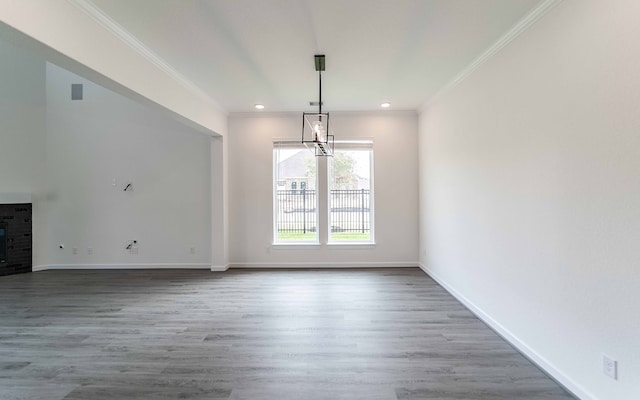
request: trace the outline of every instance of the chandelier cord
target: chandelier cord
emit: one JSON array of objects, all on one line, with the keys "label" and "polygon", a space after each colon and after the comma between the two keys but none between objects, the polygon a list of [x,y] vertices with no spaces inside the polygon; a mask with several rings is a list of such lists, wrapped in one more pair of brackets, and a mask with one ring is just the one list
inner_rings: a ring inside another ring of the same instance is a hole
[{"label": "chandelier cord", "polygon": [[[319,114],[323,113],[322,112],[322,79],[321,77],[322,71],[318,71],[319,75]],[[320,121],[322,119],[321,115],[320,117]]]}]

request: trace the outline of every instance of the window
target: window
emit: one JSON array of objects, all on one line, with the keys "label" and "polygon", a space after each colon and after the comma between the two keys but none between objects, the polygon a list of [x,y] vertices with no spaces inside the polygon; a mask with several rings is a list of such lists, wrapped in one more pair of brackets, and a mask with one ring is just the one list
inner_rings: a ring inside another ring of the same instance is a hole
[{"label": "window", "polygon": [[316,192],[317,182],[317,161],[314,155],[300,143],[274,143],[274,243],[318,243],[318,233],[317,196]]},{"label": "window", "polygon": [[[336,142],[334,157],[317,157],[299,142],[274,142],[274,210],[273,239],[274,244],[319,244],[321,239],[323,243],[336,244],[365,244],[374,243],[373,146],[371,141]],[[319,237],[319,232],[323,232],[322,238]]]},{"label": "window", "polygon": [[337,143],[333,158],[328,158],[328,177],[329,197],[328,201],[329,215],[329,243],[360,242],[373,243],[373,151],[370,143]]}]

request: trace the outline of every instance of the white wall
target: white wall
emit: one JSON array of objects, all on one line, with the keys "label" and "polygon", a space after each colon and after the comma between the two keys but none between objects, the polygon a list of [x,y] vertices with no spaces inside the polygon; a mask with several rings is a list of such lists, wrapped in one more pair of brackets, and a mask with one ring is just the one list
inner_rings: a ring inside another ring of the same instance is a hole
[{"label": "white wall", "polygon": [[211,187],[212,237],[212,249],[211,266],[213,271],[225,271],[229,266],[229,234],[228,201],[229,197],[228,192],[228,142],[227,138],[219,137],[211,137]]},{"label": "white wall", "polygon": [[[211,266],[211,181],[210,138],[169,118],[51,64],[47,64],[47,165],[49,242],[47,263],[54,265],[87,265],[92,266],[133,265]],[[71,83],[84,83],[84,101],[70,101]],[[124,250],[129,239],[139,240],[139,254],[133,256]],[[133,191],[124,193],[123,188],[130,179],[133,183]],[[93,255],[86,254],[88,246],[93,248]],[[196,255],[190,254],[190,247],[196,247]],[[78,248],[78,255],[72,254],[72,247]],[[66,245],[64,250],[57,249],[60,243]],[[118,185],[112,186],[114,177]]]},{"label": "white wall", "polygon": [[0,192],[33,192],[38,190],[42,180],[40,174],[44,170],[45,146],[45,64],[44,60],[5,41],[0,40],[0,105]]},{"label": "white wall", "polygon": [[330,246],[324,245],[312,247],[272,246],[273,139],[299,140],[302,120],[302,114],[231,115],[229,122],[229,212],[230,258],[233,266],[271,266],[294,265],[298,266],[339,265],[415,265],[417,258],[418,209],[417,198],[417,115],[413,113],[374,113],[352,114],[332,113],[331,123],[337,139],[374,138],[375,218],[375,246]]},{"label": "white wall", "polygon": [[33,201],[33,220],[34,262],[42,262],[44,255],[42,251],[45,238],[44,231],[44,217],[42,208],[43,184],[43,174],[45,167],[45,109],[46,105],[45,88],[45,60],[4,40],[0,39],[0,102],[0,193],[30,193]]},{"label": "white wall", "polygon": [[[45,58],[82,75],[112,90],[117,91],[159,110],[166,111],[192,125],[209,133],[226,134],[226,114],[218,105],[146,47],[88,1],[80,0],[56,1],[23,0],[19,1],[0,0],[0,22],[35,40],[24,40],[25,44],[40,53]],[[6,31],[5,27],[0,24],[0,31]]]},{"label": "white wall", "polygon": [[[640,399],[640,244],[640,45],[639,2],[634,0],[600,1],[564,1],[420,116],[420,259],[426,268],[568,387],[585,399],[618,400]],[[603,375],[601,363],[602,352],[619,360],[619,378],[617,382]]]}]

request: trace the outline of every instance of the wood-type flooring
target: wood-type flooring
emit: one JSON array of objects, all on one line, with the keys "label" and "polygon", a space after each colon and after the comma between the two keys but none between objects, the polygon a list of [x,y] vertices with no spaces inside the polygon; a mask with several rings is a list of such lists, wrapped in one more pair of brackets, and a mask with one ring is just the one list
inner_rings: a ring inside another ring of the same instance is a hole
[{"label": "wood-type flooring", "polygon": [[231,270],[221,273],[192,270],[49,271],[0,277],[0,400],[226,399],[235,400],[351,399],[382,400],[538,399],[553,400],[573,398],[420,270],[406,269],[308,270]]}]

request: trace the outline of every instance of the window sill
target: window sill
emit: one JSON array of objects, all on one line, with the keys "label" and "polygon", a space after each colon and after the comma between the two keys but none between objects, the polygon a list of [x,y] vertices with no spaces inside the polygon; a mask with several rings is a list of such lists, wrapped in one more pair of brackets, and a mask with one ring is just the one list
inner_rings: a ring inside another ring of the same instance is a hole
[{"label": "window sill", "polygon": [[375,248],[377,243],[373,242],[348,242],[344,241],[346,242],[331,242],[327,243],[328,248],[329,247],[333,247],[340,248],[338,247],[347,248],[359,248],[357,249],[366,248]]},{"label": "window sill", "polygon": [[320,243],[318,242],[299,242],[285,243],[279,242],[281,243],[272,243],[270,247],[280,249],[295,248],[297,249],[305,247],[316,248],[320,247]]}]

